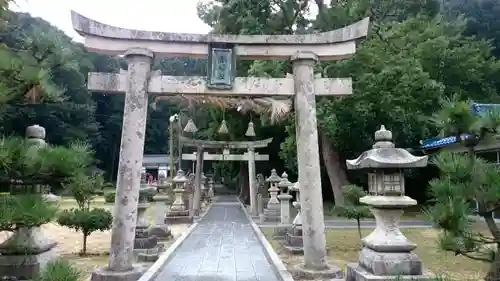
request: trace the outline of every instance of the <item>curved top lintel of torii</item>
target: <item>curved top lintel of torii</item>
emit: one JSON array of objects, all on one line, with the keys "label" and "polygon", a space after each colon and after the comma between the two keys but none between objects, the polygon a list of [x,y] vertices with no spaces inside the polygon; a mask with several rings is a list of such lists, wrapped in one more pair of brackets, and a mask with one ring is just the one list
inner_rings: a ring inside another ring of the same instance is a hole
[{"label": "curved top lintel of torii", "polygon": [[294,54],[298,52],[313,52],[320,60],[335,60],[348,57],[355,53],[356,41],[367,36],[369,25],[369,17],[365,18],[348,26],[327,32],[308,34],[278,35],[234,35],[174,33],[128,29],[109,25],[90,19],[72,10],[71,15],[73,27],[81,36],[85,37],[85,47],[90,50],[110,55],[121,55],[130,49],[138,48],[149,49],[157,57],[173,57],[178,56],[207,57],[209,44],[218,43],[234,45],[239,59],[269,59],[288,60]]},{"label": "curved top lintel of torii", "polygon": [[272,142],[273,138],[263,139],[265,140],[247,141],[221,141],[201,140],[193,139],[182,136],[179,136],[179,140],[184,146],[191,147],[196,147],[200,146],[206,148],[224,148],[224,147],[236,149],[245,149],[253,147],[254,148],[263,148],[268,146],[268,144]]}]

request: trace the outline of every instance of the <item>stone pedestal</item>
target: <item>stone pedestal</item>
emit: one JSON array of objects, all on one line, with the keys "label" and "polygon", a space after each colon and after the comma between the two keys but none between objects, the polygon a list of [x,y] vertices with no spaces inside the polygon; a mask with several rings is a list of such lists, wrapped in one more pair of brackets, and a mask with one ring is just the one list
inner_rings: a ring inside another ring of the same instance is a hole
[{"label": "stone pedestal", "polygon": [[264,210],[264,206],[263,197],[261,193],[257,194],[257,198],[258,214],[259,223],[264,223],[265,219]]},{"label": "stone pedestal", "polygon": [[277,197],[279,190],[277,187],[272,186],[269,190],[271,198],[270,196],[267,206],[264,210],[265,221],[270,221],[279,222],[281,219],[281,208],[280,203]]},{"label": "stone pedestal", "polygon": [[375,217],[376,221],[376,226],[373,232],[361,240],[364,246],[359,255],[358,263],[348,264],[346,270],[346,281],[371,280],[389,280],[393,279],[430,280],[435,280],[435,276],[431,274],[424,274],[421,260],[412,251],[416,248],[416,244],[409,241],[401,232],[399,226],[400,218],[403,213],[402,208],[408,206],[416,204],[416,201],[406,196],[365,196],[359,201],[372,206],[371,210]]},{"label": "stone pedestal", "polygon": [[0,245],[0,276],[10,276],[15,277],[20,280],[32,279],[41,272],[48,263],[58,258],[58,255],[55,249],[56,243],[50,240],[43,235],[42,230],[38,227],[33,228],[22,228],[18,230],[7,240]]},{"label": "stone pedestal", "polygon": [[135,232],[134,247],[134,253],[136,254],[143,253],[156,248],[158,244],[158,238],[155,236],[150,234],[149,229],[150,226],[145,216],[145,213],[150,204],[145,202],[139,202],[137,209],[137,223]]},{"label": "stone pedestal", "polygon": [[133,265],[132,267],[126,270],[122,271],[113,271],[106,267],[98,269],[92,272],[90,280],[95,281],[138,281],[147,269],[146,267],[139,265]]},{"label": "stone pedestal", "polygon": [[278,195],[278,199],[280,200],[280,224],[274,230],[274,238],[277,239],[284,239],[287,232],[290,232],[292,229],[292,225],[290,221],[290,201],[293,197],[290,195],[285,193],[285,194]]},{"label": "stone pedestal", "polygon": [[293,206],[297,209],[297,213],[292,223],[293,227],[292,226],[292,231],[285,233],[285,239],[283,243],[283,248],[287,251],[292,254],[303,254],[304,252],[303,246],[302,225],[301,209],[299,189],[300,188],[298,183],[296,183],[292,190],[296,190],[297,201],[293,202]]},{"label": "stone pedestal", "polygon": [[149,231],[150,235],[154,235],[160,240],[168,240],[172,237],[170,229],[165,221],[167,210],[167,203],[169,199],[167,195],[163,194],[158,194],[153,197],[155,204],[155,217],[154,224]]},{"label": "stone pedestal", "polygon": [[299,226],[293,226],[291,230],[286,233],[284,239],[283,244],[283,248],[287,251],[292,254],[303,254],[304,252],[303,245],[302,226],[298,225]]}]

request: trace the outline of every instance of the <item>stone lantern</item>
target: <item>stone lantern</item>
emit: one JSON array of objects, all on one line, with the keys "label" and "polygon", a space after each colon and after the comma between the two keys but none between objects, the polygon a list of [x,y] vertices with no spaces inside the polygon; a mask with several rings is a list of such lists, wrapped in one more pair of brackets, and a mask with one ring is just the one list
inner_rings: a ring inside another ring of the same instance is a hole
[{"label": "stone lantern", "polygon": [[170,210],[178,212],[187,210],[186,209],[186,207],[185,202],[183,197],[185,190],[185,185],[188,181],[188,179],[185,175],[184,171],[182,170],[178,170],[176,177],[174,177],[173,182],[174,187],[175,199],[171,206]]},{"label": "stone lantern", "polygon": [[148,198],[152,195],[156,195],[156,188],[147,184],[141,184],[139,192],[139,200],[137,208],[137,217],[135,233],[134,244],[134,253],[138,255],[139,254],[143,254],[142,258],[153,258],[157,257],[158,253],[157,243],[158,241],[158,237],[150,232],[150,224],[146,216],[146,212],[150,205]]},{"label": "stone lantern", "polygon": [[274,237],[277,238],[284,238],[285,234],[290,230],[291,232],[290,211],[290,202],[293,197],[289,193],[290,187],[294,185],[288,180],[288,176],[286,172],[284,172],[281,177],[281,181],[278,183],[278,187],[281,189],[281,194],[277,196],[280,202],[280,224],[275,228]]},{"label": "stone lantern", "polygon": [[298,181],[289,187],[290,191],[295,191],[296,200],[292,205],[297,209],[297,213],[292,223],[292,230],[286,233],[285,237],[285,241],[283,242],[283,246],[285,250],[292,254],[303,254],[303,246],[302,223],[301,206],[300,199],[300,184]]},{"label": "stone lantern", "polygon": [[375,134],[375,143],[371,150],[365,151],[355,160],[346,160],[348,169],[370,169],[369,180],[369,194],[361,198],[360,202],[368,205],[375,217],[376,226],[373,232],[362,240],[363,247],[360,253],[358,263],[346,265],[346,281],[361,280],[380,280],[386,278],[418,279],[419,280],[428,279],[432,276],[424,275],[421,261],[413,251],[417,245],[409,241],[400,231],[399,222],[404,208],[418,204],[415,200],[405,195],[403,169],[426,167],[428,156],[417,157],[411,154],[407,150],[395,147],[392,141],[392,133],[382,126]]},{"label": "stone lantern", "polygon": [[269,191],[270,197],[267,206],[266,210],[264,211],[266,220],[276,221],[280,221],[280,204],[277,196],[280,190],[278,187],[278,185],[281,180],[277,173],[275,169],[271,169],[271,174],[266,180],[270,185]]},{"label": "stone lantern", "polygon": [[158,171],[158,185],[162,187],[166,186],[167,182],[167,177],[168,171],[167,167],[162,165],[163,166],[159,166]]},{"label": "stone lantern", "polygon": [[186,188],[186,184],[188,180],[183,170],[178,170],[175,178],[174,176],[173,183],[174,190],[175,195],[175,199],[170,208],[166,218],[166,223],[187,223],[192,222],[192,217],[189,213],[189,209],[185,199]]},{"label": "stone lantern", "polygon": [[213,177],[210,177],[208,180],[208,186],[207,199],[210,204],[211,201],[215,194],[214,193],[214,184]]}]

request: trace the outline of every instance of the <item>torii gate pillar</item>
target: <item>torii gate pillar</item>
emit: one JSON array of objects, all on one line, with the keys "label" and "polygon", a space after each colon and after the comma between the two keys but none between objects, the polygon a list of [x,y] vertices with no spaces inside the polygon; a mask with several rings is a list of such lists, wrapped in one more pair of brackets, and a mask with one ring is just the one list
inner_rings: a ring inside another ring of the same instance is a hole
[{"label": "torii gate pillar", "polygon": [[296,132],[296,136],[298,171],[298,178],[305,188],[301,188],[301,197],[303,222],[302,226],[304,239],[304,267],[309,269],[324,270],[328,267],[324,260],[326,255],[325,240],[325,236],[324,229],[323,209],[318,138],[316,111],[316,105],[314,85],[314,66],[317,60],[317,56],[313,53],[309,52],[298,52],[291,57],[293,70],[295,94]]},{"label": "torii gate pillar", "polygon": [[133,255],[135,231],[136,225],[140,183],[140,173],[143,161],[143,149],[145,141],[145,135],[148,101],[148,84],[153,57],[153,53],[146,49],[134,48],[124,53],[128,63],[127,82],[127,90],[125,94],[125,101],[120,152],[116,191],[113,218],[111,243],[108,268],[103,268],[93,272],[91,280],[104,279],[114,274],[122,275],[126,272],[129,280],[138,280],[144,271],[140,268],[135,267],[132,263],[134,260]]}]

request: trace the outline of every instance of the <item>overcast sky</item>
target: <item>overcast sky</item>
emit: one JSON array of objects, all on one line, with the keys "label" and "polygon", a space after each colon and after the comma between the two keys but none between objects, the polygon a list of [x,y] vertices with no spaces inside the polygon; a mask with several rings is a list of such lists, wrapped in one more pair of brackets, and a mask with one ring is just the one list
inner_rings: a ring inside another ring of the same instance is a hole
[{"label": "overcast sky", "polygon": [[29,12],[33,16],[42,18],[61,29],[67,34],[78,41],[83,41],[72,28],[70,11],[73,10],[92,19],[108,24],[121,27],[154,31],[158,31],[192,33],[207,33],[211,28],[204,24],[197,16],[196,5],[199,0],[145,0],[135,1],[113,0],[15,0],[17,5],[10,6],[12,10],[17,11]]}]

